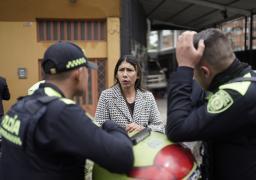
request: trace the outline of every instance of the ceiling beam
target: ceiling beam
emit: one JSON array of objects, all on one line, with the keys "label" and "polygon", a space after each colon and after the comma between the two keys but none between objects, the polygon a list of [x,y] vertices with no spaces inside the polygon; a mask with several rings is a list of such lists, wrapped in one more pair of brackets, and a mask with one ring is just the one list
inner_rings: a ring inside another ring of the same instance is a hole
[{"label": "ceiling beam", "polygon": [[156,11],[157,11],[160,6],[165,3],[166,0],[164,0],[160,1],[149,13],[145,16],[149,17]]},{"label": "ceiling beam", "polygon": [[151,20],[151,26],[154,26],[152,27],[157,26],[166,27],[167,29],[176,30],[192,30],[196,31],[199,30],[190,26],[185,26],[169,22],[157,20]]},{"label": "ceiling beam", "polygon": [[248,10],[236,8],[231,7],[227,6],[214,3],[206,1],[200,0],[179,0],[181,1],[194,4],[203,6],[212,8],[224,11],[226,11],[224,10],[228,11],[242,15],[250,16],[251,12]]}]

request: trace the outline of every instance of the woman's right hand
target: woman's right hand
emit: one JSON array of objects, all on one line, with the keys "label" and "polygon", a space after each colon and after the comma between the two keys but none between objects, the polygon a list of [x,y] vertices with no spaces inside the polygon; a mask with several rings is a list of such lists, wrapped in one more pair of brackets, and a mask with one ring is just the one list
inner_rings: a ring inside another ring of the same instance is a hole
[{"label": "woman's right hand", "polygon": [[145,128],[144,127],[144,126],[139,125],[133,122],[134,123],[130,123],[126,125],[126,131],[129,133],[136,131],[140,131]]}]

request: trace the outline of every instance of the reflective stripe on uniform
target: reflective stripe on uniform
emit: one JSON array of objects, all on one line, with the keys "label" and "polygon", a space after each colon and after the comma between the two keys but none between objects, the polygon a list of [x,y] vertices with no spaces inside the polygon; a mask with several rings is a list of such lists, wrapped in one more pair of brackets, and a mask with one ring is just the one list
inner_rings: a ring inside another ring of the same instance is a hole
[{"label": "reflective stripe on uniform", "polygon": [[[250,81],[243,81],[241,82],[237,82],[226,84],[223,85],[218,88],[221,89],[229,89],[234,90],[241,94],[243,96],[244,96],[249,88],[249,87],[251,83]],[[244,76],[245,77],[251,77],[251,74],[249,73]]]},{"label": "reflective stripe on uniform", "polygon": [[60,97],[60,100],[66,104],[74,104],[76,103],[72,100],[65,98],[62,97],[62,95],[53,89],[49,87],[45,87],[47,88],[44,88],[45,94],[49,96],[55,96]]},{"label": "reflective stripe on uniform", "polygon": [[[208,95],[209,99],[207,106],[207,112],[213,114],[224,112],[226,110],[234,103],[233,99],[227,91],[228,89],[233,90],[244,96],[248,90],[251,83],[251,81],[242,81],[240,82],[233,82],[225,84],[219,87],[219,89],[216,93],[212,94],[209,97]],[[248,73],[243,77],[251,77],[251,75],[252,74]]]}]

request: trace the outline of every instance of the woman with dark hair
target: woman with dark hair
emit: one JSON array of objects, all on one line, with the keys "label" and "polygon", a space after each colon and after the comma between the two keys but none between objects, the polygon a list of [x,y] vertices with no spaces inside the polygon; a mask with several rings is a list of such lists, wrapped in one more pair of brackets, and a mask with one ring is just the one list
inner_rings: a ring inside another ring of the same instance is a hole
[{"label": "woman with dark hair", "polygon": [[157,106],[156,102],[152,93],[143,89],[141,86],[141,81],[142,73],[141,68],[139,63],[135,57],[131,55],[125,55],[119,59],[116,65],[114,70],[114,74],[115,84],[110,88],[102,92],[97,106],[96,115],[96,120],[101,126],[106,120],[110,120],[114,121],[119,125],[125,128],[128,132],[139,131],[146,127],[150,128],[154,131],[164,132],[163,123],[160,119],[160,113]]}]

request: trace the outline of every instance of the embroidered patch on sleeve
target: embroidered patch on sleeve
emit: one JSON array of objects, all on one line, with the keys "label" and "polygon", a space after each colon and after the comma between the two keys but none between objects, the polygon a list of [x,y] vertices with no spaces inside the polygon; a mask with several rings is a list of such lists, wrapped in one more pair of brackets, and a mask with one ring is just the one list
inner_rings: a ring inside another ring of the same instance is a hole
[{"label": "embroidered patch on sleeve", "polygon": [[233,100],[231,96],[225,91],[223,90],[219,90],[219,91],[212,95],[209,100],[207,106],[207,111],[210,113],[214,114],[223,112],[227,109],[233,104]]}]

